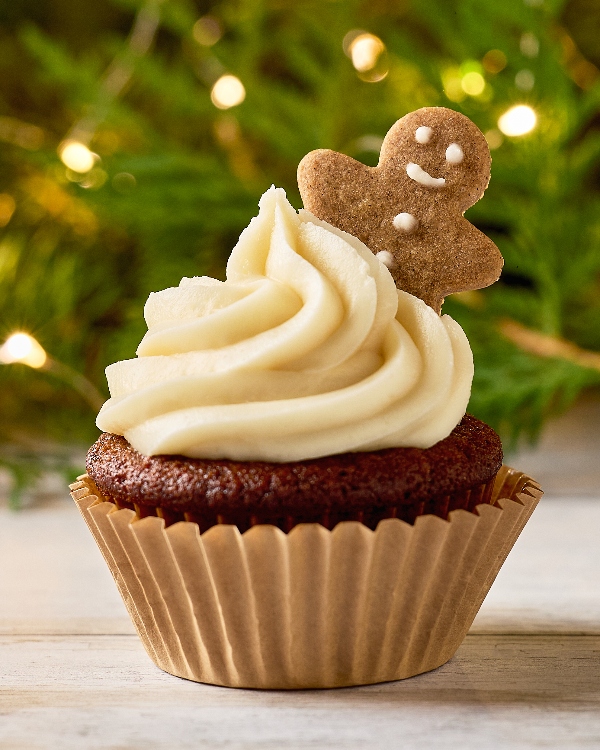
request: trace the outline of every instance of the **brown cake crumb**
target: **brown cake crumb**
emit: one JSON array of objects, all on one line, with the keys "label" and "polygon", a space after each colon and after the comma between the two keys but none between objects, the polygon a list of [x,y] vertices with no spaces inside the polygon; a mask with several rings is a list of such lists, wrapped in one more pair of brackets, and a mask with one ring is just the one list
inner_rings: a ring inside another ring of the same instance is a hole
[{"label": "brown cake crumb", "polygon": [[489,501],[492,480],[502,464],[501,440],[490,427],[467,414],[449,436],[428,449],[395,448],[372,452],[347,453],[310,460],[285,463],[246,461],[194,459],[181,456],[145,456],[134,450],[124,437],[104,432],[87,454],[87,471],[105,497],[120,507],[135,508],[140,516],[160,514],[169,523],[184,519],[199,522],[202,531],[217,523],[234,523],[242,530],[256,523],[273,523],[286,531],[299,522],[319,522],[331,529],[340,520],[360,520],[373,529],[382,518],[398,517],[411,522],[422,513],[435,513],[445,518],[450,509],[461,507],[471,510],[477,503]]}]

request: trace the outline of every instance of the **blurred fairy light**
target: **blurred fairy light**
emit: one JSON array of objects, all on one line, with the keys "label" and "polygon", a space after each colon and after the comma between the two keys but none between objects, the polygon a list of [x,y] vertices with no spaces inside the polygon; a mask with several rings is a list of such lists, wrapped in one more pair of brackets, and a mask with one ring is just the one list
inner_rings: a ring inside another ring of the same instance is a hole
[{"label": "blurred fairy light", "polygon": [[125,194],[132,192],[136,188],[137,184],[136,178],[131,173],[121,172],[114,175],[112,179],[112,186],[118,193]]},{"label": "blurred fairy light", "polygon": [[537,116],[534,110],[528,105],[516,105],[505,112],[498,120],[498,127],[503,134],[509,136],[519,136],[524,135],[532,131],[535,127],[537,123]]},{"label": "blurred fairy light", "polygon": [[522,35],[520,41],[520,50],[523,55],[527,57],[534,58],[538,56],[539,52],[539,41],[535,35],[529,32]]},{"label": "blurred fairy light", "polygon": [[4,227],[9,223],[16,208],[16,203],[14,199],[10,194],[4,193],[0,193],[0,227]]},{"label": "blurred fairy light", "polygon": [[197,43],[203,46],[212,46],[221,39],[223,32],[221,25],[216,18],[209,16],[203,16],[195,22],[192,31],[193,37]]},{"label": "blurred fairy light", "polygon": [[355,69],[359,72],[366,72],[376,67],[379,58],[386,49],[384,44],[380,38],[370,33],[363,33],[354,38],[349,47],[350,58]]},{"label": "blurred fairy light", "polygon": [[442,75],[442,83],[446,97],[451,101],[458,103],[465,99],[466,95],[461,85],[461,78],[458,69],[454,68],[449,68],[444,71]]},{"label": "blurred fairy light", "polygon": [[18,332],[11,335],[0,348],[0,363],[5,364],[21,363],[37,369],[43,367],[47,360],[47,355],[44,349],[33,337],[26,333]]},{"label": "blurred fairy light", "polygon": [[507,66],[507,58],[504,52],[498,49],[492,49],[487,52],[482,59],[482,65],[485,71],[494,75],[502,71]]},{"label": "blurred fairy light", "polygon": [[10,143],[29,150],[36,150],[42,147],[45,137],[44,131],[40,127],[24,122],[12,117],[0,116],[0,140]]},{"label": "blurred fairy light", "polygon": [[72,140],[68,140],[60,144],[58,151],[61,160],[69,170],[79,173],[85,173],[91,170],[96,160],[96,156],[90,150],[87,146],[80,142]]},{"label": "blurred fairy light", "polygon": [[597,66],[585,59],[572,38],[564,30],[560,30],[560,41],[562,48],[562,59],[568,73],[574,82],[580,87],[585,90],[592,88],[600,78],[600,71]]},{"label": "blurred fairy light", "polygon": [[245,88],[240,79],[231,74],[227,74],[220,77],[213,86],[211,92],[211,99],[214,105],[220,109],[227,109],[239,105],[244,101],[246,94]]},{"label": "blurred fairy light", "polygon": [[[487,84],[483,74],[484,70],[483,64],[476,60],[465,60],[460,66],[447,68],[442,75],[442,81],[445,95],[452,101],[457,102],[464,100],[466,95],[477,98],[483,101],[489,101],[493,95],[492,87]],[[496,63],[497,70],[501,61],[497,58]]]},{"label": "blurred fairy light", "polygon": [[500,147],[504,140],[502,133],[497,129],[494,128],[487,131],[484,135],[490,150],[494,150]]},{"label": "blurred fairy light", "polygon": [[346,33],[342,41],[342,45],[344,53],[347,57],[351,57],[351,53],[350,49],[352,44],[358,37],[367,33],[369,33],[362,29],[353,29]]},{"label": "blurred fairy light", "polygon": [[461,79],[460,85],[465,93],[471,96],[478,96],[483,93],[485,86],[485,80],[479,72],[472,71],[465,74]]},{"label": "blurred fairy light", "polygon": [[79,181],[80,187],[87,189],[99,189],[105,184],[108,178],[107,172],[98,167],[94,167],[92,170],[85,174],[82,180]]},{"label": "blurred fairy light", "polygon": [[43,369],[62,380],[79,393],[90,405],[95,412],[104,404],[104,397],[88,379],[69,366],[49,356],[44,349],[34,337],[24,332],[15,332],[9,336],[0,348],[0,364],[23,364],[35,369]]},{"label": "blurred fairy light", "polygon": [[518,71],[515,77],[515,84],[518,89],[522,91],[531,91],[535,84],[535,78],[534,74],[531,70],[523,69]]}]

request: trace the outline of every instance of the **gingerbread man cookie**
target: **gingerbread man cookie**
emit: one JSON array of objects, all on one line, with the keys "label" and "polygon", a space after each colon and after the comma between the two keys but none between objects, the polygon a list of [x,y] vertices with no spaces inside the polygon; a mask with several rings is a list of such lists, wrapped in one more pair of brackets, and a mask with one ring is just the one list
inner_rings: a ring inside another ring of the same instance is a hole
[{"label": "gingerbread man cookie", "polygon": [[405,116],[393,125],[383,142],[378,167],[368,167],[345,155],[329,150],[312,151],[302,160],[298,169],[298,182],[305,209],[319,218],[357,237],[389,267],[398,287],[422,299],[439,313],[444,297],[453,292],[482,288],[498,280],[503,263],[502,256],[493,242],[463,217],[464,212],[481,198],[489,182],[491,159],[486,140],[478,128],[464,115],[445,108],[434,107],[420,109]]}]

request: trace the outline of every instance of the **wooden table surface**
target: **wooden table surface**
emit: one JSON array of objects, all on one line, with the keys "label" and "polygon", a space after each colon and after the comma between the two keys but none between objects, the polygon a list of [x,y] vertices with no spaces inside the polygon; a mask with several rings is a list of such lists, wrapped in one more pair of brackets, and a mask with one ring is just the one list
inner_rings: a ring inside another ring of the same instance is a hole
[{"label": "wooden table surface", "polygon": [[[541,502],[508,559],[456,657],[434,672],[399,682],[342,690],[289,692],[237,690],[190,683],[162,672],[150,662],[137,638],[102,559],[74,505],[63,500],[15,514],[0,508],[0,750],[76,749],[267,748],[427,748],[600,748],[600,476],[597,435],[575,454],[566,445],[559,457],[547,446],[523,456],[523,462],[538,462],[538,480],[547,476],[551,492]],[[586,449],[590,451],[583,485],[574,477],[564,493],[565,470],[581,476],[568,461],[581,461]],[[558,472],[557,461],[563,461],[564,472]]]}]

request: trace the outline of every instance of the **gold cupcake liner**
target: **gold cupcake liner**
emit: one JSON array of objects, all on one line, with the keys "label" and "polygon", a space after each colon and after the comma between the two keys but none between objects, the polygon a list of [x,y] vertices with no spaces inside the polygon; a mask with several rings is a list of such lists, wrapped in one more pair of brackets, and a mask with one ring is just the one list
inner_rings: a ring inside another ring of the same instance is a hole
[{"label": "gold cupcake liner", "polygon": [[505,559],[543,493],[536,482],[525,475],[503,466],[495,481],[492,505],[478,505],[476,511],[453,510],[446,521],[434,515],[419,516],[413,526],[394,518],[381,521],[374,532],[357,521],[341,522],[330,531],[318,524],[299,524],[287,534],[273,525],[255,525],[241,535],[236,526],[216,525],[200,535],[197,524],[183,521],[167,527],[161,517],[142,518],[105,500],[86,474],[71,486],[71,493],[104,556],[148,654],[161,669],[189,680],[233,687],[285,689],[339,687],[403,679],[439,667],[455,654]]}]

